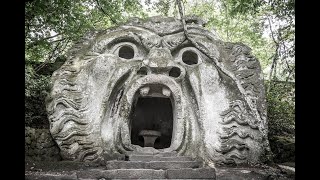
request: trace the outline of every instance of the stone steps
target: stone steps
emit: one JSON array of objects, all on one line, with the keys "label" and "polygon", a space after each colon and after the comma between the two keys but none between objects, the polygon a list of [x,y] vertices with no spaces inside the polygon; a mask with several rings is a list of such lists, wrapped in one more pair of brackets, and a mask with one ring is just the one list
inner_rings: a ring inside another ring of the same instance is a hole
[{"label": "stone steps", "polygon": [[[40,178],[47,179],[63,179],[86,180],[109,179],[216,179],[216,172],[214,168],[204,167],[203,162],[195,160],[191,157],[187,156],[179,156],[175,153],[159,153],[151,155],[147,153],[134,152],[126,157],[125,159],[116,157],[117,160],[109,160],[105,161],[105,166],[85,168],[86,169],[72,171],[75,174],[50,174],[50,173],[34,175],[26,175],[27,179],[35,179]],[[110,157],[109,159],[114,159],[114,157]]]},{"label": "stone steps", "polygon": [[110,179],[215,179],[215,170],[211,168],[198,168],[194,169],[190,168],[183,168],[179,169],[169,169],[165,170],[145,169],[116,169],[110,170],[96,169],[92,169],[84,171],[81,171],[77,172],[77,178],[80,179],[103,179],[101,178]]},{"label": "stone steps", "polygon": [[166,170],[166,178],[169,179],[216,179],[216,175],[215,170],[214,168],[194,168],[196,169],[188,168],[183,168],[179,169],[170,169]]},{"label": "stone steps", "polygon": [[142,152],[134,152],[130,154],[133,155],[147,155],[159,157],[167,157],[178,156],[176,152],[159,152],[161,153],[157,152],[148,152],[150,153]]},{"label": "stone steps", "polygon": [[148,162],[142,161],[107,161],[106,164],[107,169],[157,169],[155,170],[162,169],[170,169],[189,168],[197,168],[202,167],[202,162],[198,161],[146,161]]},{"label": "stone steps", "polygon": [[146,155],[129,155],[129,156],[128,160],[131,161],[147,161],[145,162],[152,161],[193,161],[193,159],[192,157],[184,156],[162,156]]},{"label": "stone steps", "polygon": [[[25,180],[92,180],[115,179],[194,179],[207,179],[230,180],[258,180],[269,179],[294,180],[296,175],[284,173],[282,169],[271,167],[228,167],[206,168],[202,167],[196,168],[163,169],[149,169],[143,168],[131,169],[127,167],[127,169],[108,169],[103,166],[95,167],[78,164],[80,162],[39,162],[37,161],[30,164],[26,167],[25,176]],[[159,163],[167,163],[166,161],[162,161]],[[142,162],[146,164],[150,162]]]},{"label": "stone steps", "polygon": [[151,155],[164,157],[173,156],[177,156],[177,152],[176,151],[164,152],[158,150],[152,147],[142,147],[144,148],[137,149],[137,150],[130,153],[132,155]]}]

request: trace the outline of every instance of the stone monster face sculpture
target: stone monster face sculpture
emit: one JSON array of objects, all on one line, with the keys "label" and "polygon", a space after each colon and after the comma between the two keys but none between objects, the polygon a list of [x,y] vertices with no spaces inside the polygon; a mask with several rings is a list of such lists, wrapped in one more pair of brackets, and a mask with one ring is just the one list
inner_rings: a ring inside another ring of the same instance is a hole
[{"label": "stone monster face sculpture", "polygon": [[64,65],[52,74],[52,89],[47,100],[47,108],[50,125],[50,132],[60,148],[62,157],[67,160],[84,161],[91,161],[103,158],[103,154],[129,154],[136,151],[143,151],[143,140],[139,133],[143,130],[154,130],[162,133],[153,146],[157,153],[172,152],[201,159],[208,163],[260,163],[268,150],[265,98],[263,82],[259,61],[252,56],[248,47],[240,43],[229,43],[221,41],[215,34],[204,29],[202,21],[196,18],[187,18],[186,23],[187,34],[184,32],[182,23],[179,19],[160,17],[154,17],[147,20],[133,19],[126,24],[103,31],[94,31],[89,33],[69,51],[68,58]]}]

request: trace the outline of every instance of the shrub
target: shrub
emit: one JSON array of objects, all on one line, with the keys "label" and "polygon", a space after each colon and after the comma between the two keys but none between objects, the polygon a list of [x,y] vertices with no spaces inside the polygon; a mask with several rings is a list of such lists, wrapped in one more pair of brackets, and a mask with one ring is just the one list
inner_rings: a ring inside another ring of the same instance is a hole
[{"label": "shrub", "polygon": [[31,65],[26,65],[25,68],[25,126],[27,126],[35,128],[45,128],[49,129],[49,123],[47,117],[45,106],[45,98],[47,95],[49,88],[49,84],[50,76],[40,75],[41,74],[36,74],[34,70]]},{"label": "shrub", "polygon": [[277,163],[287,162],[290,161],[290,162],[295,161],[295,90],[294,83],[282,82],[273,82],[271,88],[267,94],[268,114],[268,122],[269,134],[268,134],[270,145],[271,150],[274,155],[273,161]]}]

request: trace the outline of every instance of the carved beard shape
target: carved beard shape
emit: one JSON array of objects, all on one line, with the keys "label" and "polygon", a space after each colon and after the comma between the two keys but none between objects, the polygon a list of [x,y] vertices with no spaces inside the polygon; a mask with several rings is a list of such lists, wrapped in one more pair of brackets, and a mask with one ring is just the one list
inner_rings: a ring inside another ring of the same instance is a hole
[{"label": "carved beard shape", "polygon": [[[89,34],[71,50],[69,58],[64,65],[53,74],[52,79],[53,84],[51,93],[48,98],[47,107],[50,123],[50,130],[53,137],[61,149],[61,154],[64,159],[83,161],[97,160],[104,153],[116,153],[127,154],[142,149],[131,142],[133,114],[139,98],[148,97],[153,98],[158,97],[170,99],[172,107],[172,130],[171,143],[166,147],[157,151],[161,152],[176,152],[180,155],[187,155],[205,160],[208,163],[227,162],[258,162],[263,150],[267,148],[264,98],[263,89],[259,62],[254,59],[250,61],[247,56],[242,55],[247,51],[245,46],[224,43],[212,37],[209,32],[204,33],[196,27],[189,26],[191,38],[195,40],[201,48],[202,52],[186,39],[182,29],[171,34],[159,36],[156,32],[142,27],[128,25],[105,31]],[[247,79],[253,76],[257,76],[254,83]],[[255,98],[256,102],[249,102],[251,97]],[[247,65],[243,67],[243,60]],[[250,71],[249,65],[253,66]]]}]

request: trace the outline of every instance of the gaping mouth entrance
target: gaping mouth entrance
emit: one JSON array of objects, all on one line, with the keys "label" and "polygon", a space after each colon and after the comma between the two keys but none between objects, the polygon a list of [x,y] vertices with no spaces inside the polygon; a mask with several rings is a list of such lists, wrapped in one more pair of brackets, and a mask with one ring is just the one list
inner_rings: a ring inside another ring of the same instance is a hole
[{"label": "gaping mouth entrance", "polygon": [[170,147],[171,143],[173,128],[173,111],[172,99],[171,91],[166,87],[162,85],[149,85],[143,87],[135,94],[133,106],[131,109],[130,119],[131,139],[131,143],[143,147],[153,147],[157,149],[162,149]]}]

